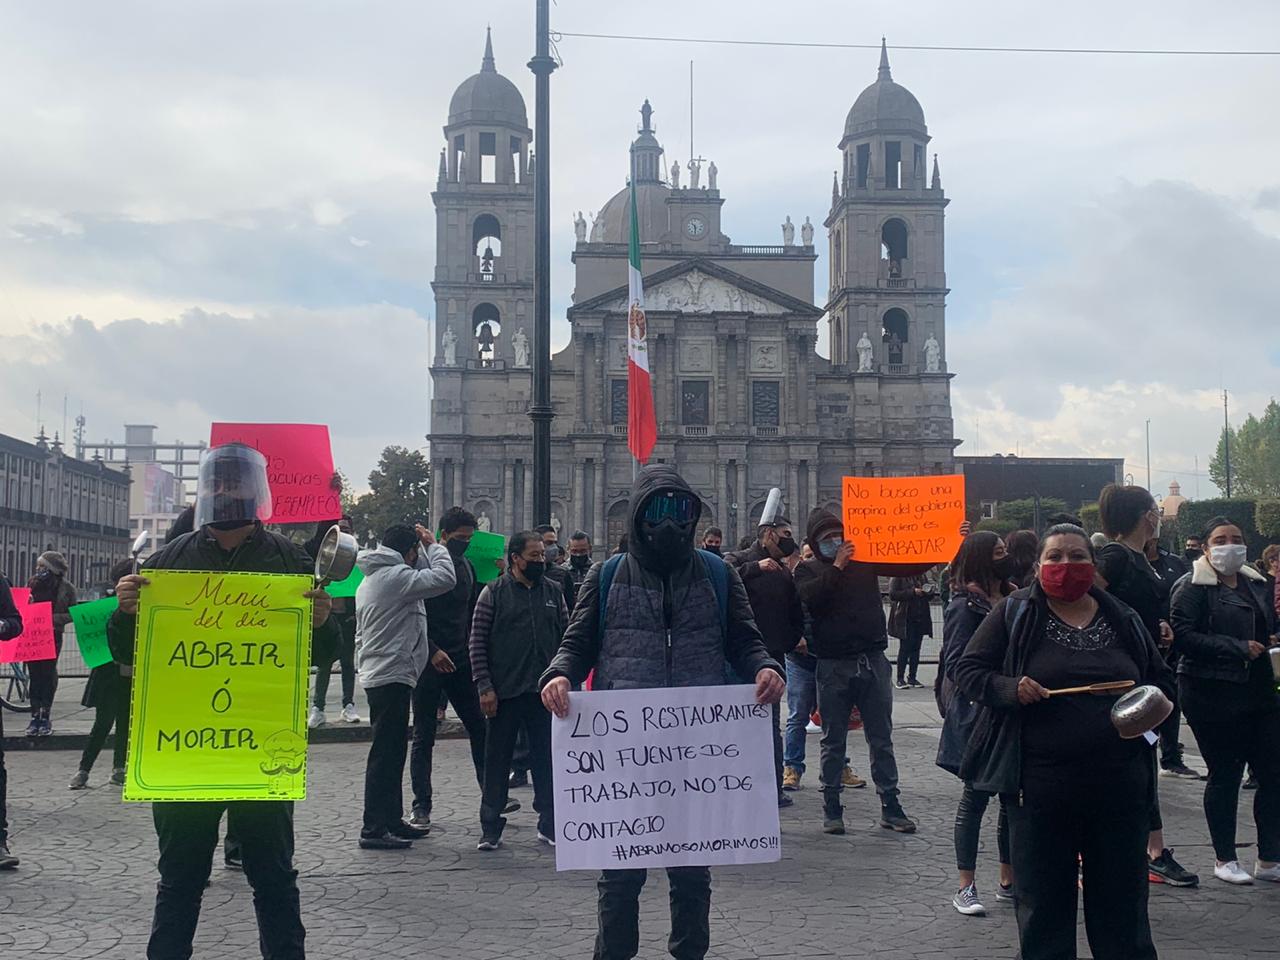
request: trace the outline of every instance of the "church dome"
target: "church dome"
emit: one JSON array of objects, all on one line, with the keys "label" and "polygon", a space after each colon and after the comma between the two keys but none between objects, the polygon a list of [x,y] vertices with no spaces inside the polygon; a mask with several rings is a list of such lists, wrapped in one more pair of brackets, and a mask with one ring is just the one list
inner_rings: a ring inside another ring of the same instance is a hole
[{"label": "church dome", "polygon": [[[672,192],[668,186],[662,183],[638,182],[636,188],[637,192],[636,201],[639,220],[639,233],[641,242],[655,242],[668,231],[668,213],[666,201]],[[609,200],[598,214],[592,238],[595,242],[614,243],[628,243],[631,222],[630,205],[630,187],[624,187]]]},{"label": "church dome", "polygon": [[497,72],[493,55],[491,37],[487,32],[485,49],[480,72],[468,78],[457,88],[450,102],[448,121],[449,126],[473,123],[499,124],[524,130],[528,129],[526,106],[522,96],[515,84]]},{"label": "church dome", "polygon": [[861,92],[847,115],[844,132],[846,138],[864,135],[879,128],[900,130],[905,129],[927,134],[923,111],[916,97],[906,88],[892,80],[886,47],[882,41],[881,61],[877,80]]}]

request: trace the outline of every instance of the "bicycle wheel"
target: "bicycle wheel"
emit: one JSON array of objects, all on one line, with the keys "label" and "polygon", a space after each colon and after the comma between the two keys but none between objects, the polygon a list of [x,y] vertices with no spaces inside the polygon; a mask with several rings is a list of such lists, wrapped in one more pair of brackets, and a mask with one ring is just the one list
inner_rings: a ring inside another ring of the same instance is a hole
[{"label": "bicycle wheel", "polygon": [[15,712],[26,713],[30,711],[29,690],[29,677],[24,664],[13,663],[0,666],[0,706]]}]

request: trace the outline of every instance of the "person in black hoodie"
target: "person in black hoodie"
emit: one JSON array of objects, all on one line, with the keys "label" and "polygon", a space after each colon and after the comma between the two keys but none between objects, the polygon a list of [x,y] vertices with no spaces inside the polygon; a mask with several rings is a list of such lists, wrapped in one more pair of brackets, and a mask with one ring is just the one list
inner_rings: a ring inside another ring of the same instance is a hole
[{"label": "person in black hoodie", "polygon": [[924,573],[913,576],[898,576],[890,579],[889,594],[892,605],[888,628],[890,634],[899,639],[900,646],[897,661],[897,689],[922,686],[917,677],[923,636],[932,635],[933,627],[931,601],[937,591]]},{"label": "person in black hoodie", "polygon": [[[767,651],[779,664],[796,647],[804,636],[805,616],[793,578],[786,561],[798,549],[789,519],[779,516],[773,524],[759,527],[757,538],[749,549],[725,557],[726,562],[738,570],[744,584]],[[783,745],[780,727],[781,719],[780,704],[773,704],[774,757],[780,807],[790,806],[794,801],[782,790],[783,774]]]},{"label": "person in black hoodie", "polygon": [[1158,686],[1167,696],[1173,688],[1173,675],[1136,612],[1095,585],[1094,549],[1083,529],[1065,524],[1048,528],[1041,543],[1035,582],[996,604],[966,645],[953,674],[960,694],[983,705],[959,773],[975,790],[1002,795],[1008,815],[1012,863],[1017,885],[1017,916],[1022,960],[1073,960],[1077,955],[1078,864],[1083,876],[1085,929],[1094,960],[1156,960],[1148,916],[1147,843],[1155,780],[1149,745],[1142,739],[1122,739],[1109,717],[1116,695],[1079,694],[1050,697],[1048,691],[1113,680]]},{"label": "person in black hoodie", "polygon": [[892,670],[885,655],[888,639],[879,585],[879,576],[912,576],[926,572],[933,564],[906,565],[898,564],[879,565],[855,561],[853,545],[843,540],[842,521],[827,510],[814,509],[807,520],[807,539],[815,558],[802,562],[795,570],[795,584],[812,620],[811,653],[817,657],[816,681],[823,732],[821,743],[821,778],[824,801],[824,832],[844,834],[841,775],[845,765],[848,718],[853,707],[859,707],[870,752],[872,778],[882,803],[881,826],[901,833],[913,833],[917,826],[904,812],[899,799],[898,772],[892,741]]},{"label": "person in black hoodie", "polygon": [[452,704],[467,733],[477,782],[482,788],[485,757],[485,724],[473,678],[468,645],[473,612],[479,591],[474,568],[464,555],[476,530],[476,517],[459,506],[446,511],[440,521],[443,543],[453,561],[456,578],[454,587],[448,592],[426,600],[427,629],[433,650],[431,660],[421,674],[413,694],[413,738],[409,764],[414,798],[410,825],[429,829],[432,804],[432,768],[437,726],[437,708],[443,693]]},{"label": "person in black hoodie", "polygon": [[[659,464],[642,468],[631,492],[626,552],[614,564],[602,621],[600,587],[604,563],[593,567],[584,582],[574,614],[559,649],[541,680],[542,700],[546,708],[562,718],[568,714],[571,684],[581,683],[594,667],[596,690],[717,685],[725,683],[729,667],[739,678],[754,680],[758,703],[778,703],[785,689],[783,669],[765,650],[746,591],[737,572],[714,554],[694,551],[694,535],[702,506],[696,494],[672,467]],[[630,960],[637,955],[639,940],[639,898],[648,874],[644,869],[604,870],[599,881],[598,928],[593,960]],[[669,952],[681,960],[702,960],[710,946],[711,875],[707,866],[668,867],[671,921]],[[723,583],[727,595],[722,609],[714,584]]]},{"label": "person in black hoodie", "polygon": [[[4,739],[3,722],[3,710],[0,708],[0,870],[15,869],[20,863],[19,858],[11,854],[8,845],[7,795],[7,771],[5,766],[3,744]],[[11,640],[21,634],[23,627],[21,615],[13,600],[9,581],[0,574],[0,642]]]}]

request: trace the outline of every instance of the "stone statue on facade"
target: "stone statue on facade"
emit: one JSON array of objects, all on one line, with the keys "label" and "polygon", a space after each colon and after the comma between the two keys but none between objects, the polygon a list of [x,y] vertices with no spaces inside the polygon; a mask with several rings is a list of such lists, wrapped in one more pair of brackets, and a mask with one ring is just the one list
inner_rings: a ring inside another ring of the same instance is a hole
[{"label": "stone statue on facade", "polygon": [[562,522],[555,513],[552,513],[548,524],[552,527],[556,534],[558,540],[562,524]]},{"label": "stone statue on facade", "polygon": [[587,222],[583,216],[582,211],[578,211],[574,220],[574,225],[575,235],[577,243],[582,243],[586,240],[587,234]]},{"label": "stone statue on facade", "polygon": [[673,189],[680,189],[680,181],[681,169],[679,161],[675,160],[670,169],[671,184],[670,184]]},{"label": "stone statue on facade", "polygon": [[478,530],[485,532],[491,532],[491,521],[486,512],[482,510],[478,516],[476,526]]},{"label": "stone statue on facade", "polygon": [[814,233],[814,228],[808,216],[806,216],[806,220],[801,226],[801,231],[802,245],[807,247],[813,245]]},{"label": "stone statue on facade", "polygon": [[514,354],[514,363],[517,368],[524,368],[529,366],[529,342],[527,336],[524,331],[523,327],[519,327],[512,337],[512,343]]},{"label": "stone statue on facade", "polygon": [[701,161],[695,158],[689,161],[687,167],[690,177],[689,188],[695,190],[699,189],[699,185],[701,168]]},{"label": "stone statue on facade", "polygon": [[785,220],[781,227],[783,236],[783,246],[792,246],[794,243],[795,228],[788,214]]},{"label": "stone statue on facade", "polygon": [[926,372],[933,373],[940,372],[940,368],[941,352],[940,345],[932,333],[924,345],[924,349],[926,365]]},{"label": "stone statue on facade", "polygon": [[451,325],[448,325],[441,338],[444,365],[449,367],[456,366],[456,351],[458,338]]},{"label": "stone statue on facade", "polygon": [[591,221],[591,226],[589,236],[591,242],[598,242],[602,240],[603,232],[603,225],[594,211],[589,214]]},{"label": "stone statue on facade", "polygon": [[714,161],[711,161],[708,170],[708,189],[713,190],[719,189],[717,188],[718,169]]},{"label": "stone statue on facade", "polygon": [[866,372],[872,372],[873,366],[873,345],[869,338],[865,329],[856,345],[858,360],[858,365],[857,372],[861,373]]}]

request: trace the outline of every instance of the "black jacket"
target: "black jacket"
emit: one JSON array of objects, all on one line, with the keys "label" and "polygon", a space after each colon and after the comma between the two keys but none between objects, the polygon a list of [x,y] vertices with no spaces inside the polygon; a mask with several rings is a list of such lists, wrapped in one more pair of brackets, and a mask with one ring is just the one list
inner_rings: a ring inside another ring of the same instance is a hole
[{"label": "black jacket", "polygon": [[796,648],[804,634],[804,612],[791,572],[778,560],[778,570],[761,569],[760,562],[772,558],[758,541],[745,551],[727,555],[724,559],[738,571],[745,586],[755,619],[769,654],[778,660]]},{"label": "black jacket", "polygon": [[[186,534],[167,544],[144,562],[143,569],[164,569],[197,571],[273,573],[314,575],[314,563],[303,548],[298,546],[282,535],[266,530],[259,524],[246,541],[232,553],[225,552],[213,537],[201,530]],[[117,610],[108,622],[108,643],[115,662],[130,665],[134,663],[136,616]],[[324,637],[325,625],[313,627],[313,640]]]},{"label": "black jacket", "polygon": [[472,563],[464,557],[452,557],[456,576],[454,587],[449,592],[426,599],[428,638],[433,646],[443,650],[455,664],[465,662],[469,655],[469,640],[473,612],[479,592]]},{"label": "black jacket", "polygon": [[[931,608],[932,586],[923,574],[910,577],[896,576],[890,580],[889,591],[891,606],[889,621],[889,633],[901,639],[913,634],[920,636],[932,635],[933,625]],[[919,597],[915,594],[915,588],[925,589],[925,594]]]},{"label": "black jacket", "polygon": [[[1037,582],[998,603],[969,640],[955,667],[954,677],[961,694],[989,708],[979,720],[959,774],[977,790],[1015,795],[1021,788],[1022,747],[1020,706],[1016,694],[1032,645],[1043,637],[1043,626],[1049,614],[1046,596]],[[1133,610],[1096,586],[1089,591],[1139,669],[1143,683],[1158,686],[1171,700],[1174,696],[1174,677],[1140,618]]]},{"label": "black jacket", "polygon": [[820,659],[851,659],[866,653],[884,651],[887,647],[886,621],[881,598],[879,576],[906,577],[926,573],[934,564],[907,565],[862,563],[851,560],[842,571],[818,554],[817,533],[834,525],[839,527],[839,520],[828,511],[816,509],[810,513],[807,528],[807,540],[816,557],[800,563],[795,572],[796,587],[812,619],[813,633],[809,651]]},{"label": "black jacket", "polygon": [[1259,610],[1267,616],[1268,635],[1256,635],[1256,611],[1234,590],[1220,585],[1216,573],[1204,557],[1194,562],[1192,574],[1179,581],[1173,592],[1171,622],[1174,632],[1174,652],[1179,655],[1178,675],[1246,684],[1249,678],[1248,641],[1254,640],[1266,646],[1277,628],[1275,609],[1265,581],[1255,571],[1252,577],[1242,569],[1238,575],[1245,583]]},{"label": "black jacket", "polygon": [[473,617],[469,646],[475,684],[481,694],[493,691],[501,701],[541,690],[540,680],[560,642],[568,617],[563,595],[557,584],[545,576],[535,586],[527,587],[508,572],[485,586],[478,599]]},{"label": "black jacket", "polygon": [[23,622],[12,596],[10,585],[6,578],[0,575],[0,641],[12,639],[20,635],[23,629]]},{"label": "black jacket", "polygon": [[[711,591],[702,589],[708,575],[700,557],[693,552],[684,564],[668,572],[639,534],[639,512],[649,496],[662,490],[693,491],[670,465],[659,464],[643,468],[632,490],[628,528],[628,551],[616,568],[610,595],[621,586],[625,592],[645,592],[660,599],[660,613],[669,609],[696,586],[704,597]],[[541,686],[561,675],[575,684],[582,682],[602,657],[599,581],[603,564],[594,564],[579,589],[577,603],[557,654],[541,679]],[[785,677],[785,671],[766,651],[744,586],[734,567],[726,565],[728,576],[728,617],[717,646],[721,657],[741,679],[753,679],[761,668],[770,668]],[[680,651],[690,649],[690,637],[672,635],[665,669],[649,669],[649,665],[663,662],[662,651],[647,648],[654,643],[661,644],[661,629],[656,637],[633,632],[619,642],[633,644],[632,649],[603,651],[611,657],[632,657],[636,667],[625,677],[624,687],[684,686],[706,666],[701,655],[687,661]],[[612,614],[607,627],[611,637],[617,634]]]},{"label": "black jacket", "polygon": [[553,563],[547,563],[545,569],[545,577],[559,586],[564,597],[567,609],[570,613],[575,609],[578,585],[571,572],[566,566]]}]

